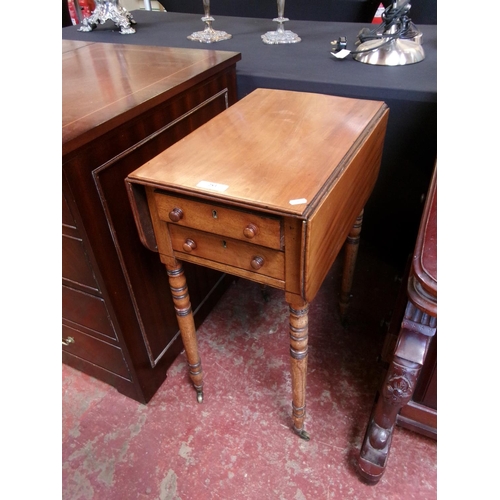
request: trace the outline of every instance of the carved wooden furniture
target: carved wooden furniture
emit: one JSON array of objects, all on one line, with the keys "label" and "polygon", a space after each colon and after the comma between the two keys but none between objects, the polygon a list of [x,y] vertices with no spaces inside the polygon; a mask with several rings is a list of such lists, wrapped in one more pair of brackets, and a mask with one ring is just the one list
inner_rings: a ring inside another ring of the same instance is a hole
[{"label": "carved wooden furniture", "polygon": [[[437,331],[431,340],[411,398],[399,411],[396,418],[396,424],[430,438],[437,439],[437,339],[438,335]],[[392,360],[408,300],[407,289],[412,257],[411,255],[408,263],[389,325],[381,355],[381,360],[386,370]]]},{"label": "carved wooden furniture", "polygon": [[[62,147],[63,287],[62,298],[63,362],[112,385],[124,394],[146,404],[165,379],[167,368],[182,349],[173,307],[163,299],[169,292],[168,281],[157,258],[138,242],[132,215],[124,182],[126,175],[225,109],[236,100],[235,66],[241,54],[229,52],[62,41],[62,67],[63,99]],[[220,273],[191,265],[186,271],[192,294],[197,323],[203,320],[223,290]]]},{"label": "carved wooden furniture", "polygon": [[[293,398],[293,429],[301,438],[310,439],[304,429],[308,331],[308,303],[313,300],[324,278],[348,236],[347,245],[355,253],[361,222],[360,215],[377,179],[389,109],[382,102],[341,98],[310,93],[257,89],[233,106],[128,176],[129,193],[141,240],[151,250],[159,252],[161,260],[166,267],[192,379],[200,402],[203,397],[202,371],[188,293],[181,261],[191,262],[284,290],[290,313],[290,345]],[[343,298],[347,295],[355,259],[348,258]]]},{"label": "carved wooden furniture", "polygon": [[[436,259],[437,241],[437,170],[435,170],[429,190],[412,261],[407,287],[407,305],[392,359],[369,421],[358,461],[360,475],[370,483],[377,483],[385,471],[390,450],[393,432],[399,414],[411,400],[418,383],[421,370],[425,363],[428,350],[433,343],[437,328],[437,263]],[[418,410],[418,405],[413,405],[414,410]]]}]

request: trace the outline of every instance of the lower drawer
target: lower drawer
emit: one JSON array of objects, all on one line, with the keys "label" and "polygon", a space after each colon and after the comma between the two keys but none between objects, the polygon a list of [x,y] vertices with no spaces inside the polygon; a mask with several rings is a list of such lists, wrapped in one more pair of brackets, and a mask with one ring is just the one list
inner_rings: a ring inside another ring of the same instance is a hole
[{"label": "lower drawer", "polygon": [[97,366],[113,373],[131,381],[131,375],[121,349],[118,347],[90,336],[66,325],[62,325],[63,350],[68,353],[83,359]]},{"label": "lower drawer", "polygon": [[280,280],[284,280],[284,252],[263,247],[228,238],[170,224],[169,228],[172,242],[172,246],[175,251],[180,252],[219,263],[257,273]]}]

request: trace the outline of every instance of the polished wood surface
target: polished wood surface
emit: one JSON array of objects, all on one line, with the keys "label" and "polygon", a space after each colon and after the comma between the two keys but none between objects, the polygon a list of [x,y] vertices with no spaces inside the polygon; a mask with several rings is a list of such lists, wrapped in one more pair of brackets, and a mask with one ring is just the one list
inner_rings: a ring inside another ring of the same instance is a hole
[{"label": "polished wood surface", "polygon": [[[143,403],[149,401],[166,377],[167,368],[182,349],[174,308],[162,298],[169,293],[169,284],[156,255],[141,245],[131,228],[134,224],[124,180],[129,173],[231,105],[236,101],[236,65],[240,54],[227,52],[123,46],[119,44],[62,41],[63,107],[62,119],[63,255],[63,358],[64,362],[114,386],[122,393]],[[211,309],[224,288],[222,274],[206,268],[187,266],[185,270],[198,325]]]},{"label": "polished wood surface", "polygon": [[[367,101],[314,94],[258,89],[238,103],[238,107],[229,109],[205,126],[200,128],[197,134],[189,136],[130,175],[129,180],[228,204],[235,207],[253,208],[259,212],[303,219],[308,223],[302,231],[306,249],[301,266],[301,274],[280,284],[273,284],[293,293],[298,293],[306,300],[312,300],[370,194],[378,173],[377,168],[367,169],[366,164],[379,165],[385,129],[379,125],[380,117],[385,111],[377,101]],[[212,183],[216,188],[199,188],[199,182]],[[218,192],[218,186],[228,186],[223,192]],[[223,219],[217,219],[219,226],[224,226]],[[327,196],[334,188],[336,196]],[[205,227],[205,231],[212,232],[212,227]]]},{"label": "polished wood surface", "polygon": [[[316,94],[264,89],[258,89],[129,175],[127,179],[129,194],[140,236],[145,246],[158,251],[169,273],[174,302],[179,291],[175,279],[182,273],[180,261],[195,263],[284,290],[290,311],[290,347],[292,378],[293,430],[303,438],[310,438],[304,429],[305,407],[305,384],[307,367],[308,305],[314,298],[325,276],[349,235],[355,240],[359,236],[360,216],[378,176],[389,109],[382,102],[340,98]],[[189,325],[180,328],[191,364],[198,366],[199,358],[193,339],[193,324],[190,318]],[[179,322],[185,325],[190,315],[190,307],[184,303],[177,311]],[[356,257],[350,251],[346,271],[350,278]],[[201,400],[203,395],[197,370],[192,379]],[[351,286],[348,277],[343,286]]]},{"label": "polished wood surface", "polygon": [[67,154],[77,148],[112,129],[119,124],[136,117],[140,114],[177,95],[182,91],[234,64],[240,57],[238,53],[189,49],[181,49],[101,43],[90,43],[62,40],[62,75],[63,81],[62,96],[64,107],[62,130],[63,154]]},{"label": "polished wood surface", "polygon": [[[347,162],[356,158],[344,158],[349,153],[354,155],[359,143],[371,137],[366,132],[367,124],[376,119],[381,111],[381,103],[376,101],[349,99],[316,94],[257,89],[243,100],[183,140],[143,166],[129,177],[148,183],[216,199],[269,212],[301,216],[316,209],[324,201],[320,194],[320,189],[327,189],[342,177]],[[214,188],[201,189],[198,185],[201,180],[228,186],[221,194]],[[364,181],[368,186],[372,183],[370,178]],[[290,203],[294,200],[305,200],[304,202]]]},{"label": "polished wood surface", "polygon": [[[437,433],[436,390],[427,390],[429,385],[436,382],[437,285],[437,169],[436,167],[429,189],[406,286],[406,307],[385,379],[380,390],[368,424],[358,460],[358,466],[361,477],[371,483],[378,483],[386,470],[395,424],[399,423],[429,436]],[[434,402],[429,401],[430,407],[424,404],[426,396],[431,400],[434,395]],[[432,354],[432,359],[427,360],[428,354]],[[425,375],[423,368],[427,368]]]}]

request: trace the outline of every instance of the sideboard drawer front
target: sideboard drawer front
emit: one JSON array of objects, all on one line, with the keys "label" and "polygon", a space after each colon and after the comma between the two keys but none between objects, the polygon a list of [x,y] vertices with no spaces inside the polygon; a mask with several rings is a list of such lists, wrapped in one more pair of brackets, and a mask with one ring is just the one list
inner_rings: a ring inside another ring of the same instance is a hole
[{"label": "sideboard drawer front", "polygon": [[94,291],[98,291],[99,288],[88,257],[84,247],[83,241],[79,238],[70,237],[63,234],[62,239],[62,278],[71,282],[79,284]]},{"label": "sideboard drawer front", "polygon": [[68,353],[90,362],[100,367],[127,379],[132,379],[121,349],[102,340],[95,338],[69,326],[63,324],[62,331],[63,350]]},{"label": "sideboard drawer front", "polygon": [[64,315],[64,319],[76,324],[84,326],[86,329],[114,340],[118,340],[113,327],[105,304],[104,299],[64,286],[62,288],[62,308]]},{"label": "sideboard drawer front", "polygon": [[[206,202],[195,201],[190,199],[155,192],[155,201],[160,219],[170,223],[174,222],[180,226],[188,227],[210,233],[236,239],[258,245],[279,250],[283,248],[282,239],[281,223],[280,218],[258,215],[249,211],[239,210]],[[177,210],[179,215],[179,221],[172,221],[170,215],[173,210]]]},{"label": "sideboard drawer front", "polygon": [[[190,255],[253,272],[284,281],[284,252],[250,244],[244,242],[183,227],[170,223],[169,228],[174,251]],[[186,250],[185,245],[189,241],[194,243],[192,250]],[[253,267],[252,263],[256,258],[262,267]],[[206,266],[210,267],[209,261]]]}]

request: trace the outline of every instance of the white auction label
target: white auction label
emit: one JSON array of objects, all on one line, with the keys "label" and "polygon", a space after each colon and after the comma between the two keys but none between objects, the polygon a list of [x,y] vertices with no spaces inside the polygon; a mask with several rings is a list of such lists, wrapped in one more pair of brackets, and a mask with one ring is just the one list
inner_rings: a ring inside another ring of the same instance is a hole
[{"label": "white auction label", "polygon": [[351,51],[347,49],[343,49],[338,52],[331,52],[332,55],[339,59],[342,59],[348,56],[351,52]]},{"label": "white auction label", "polygon": [[207,181],[200,181],[197,185],[197,187],[214,191],[223,192],[228,188],[228,185],[220,184]]},{"label": "white auction label", "polygon": [[289,203],[292,205],[304,204],[307,203],[307,200],[303,198],[299,199],[290,200]]}]

